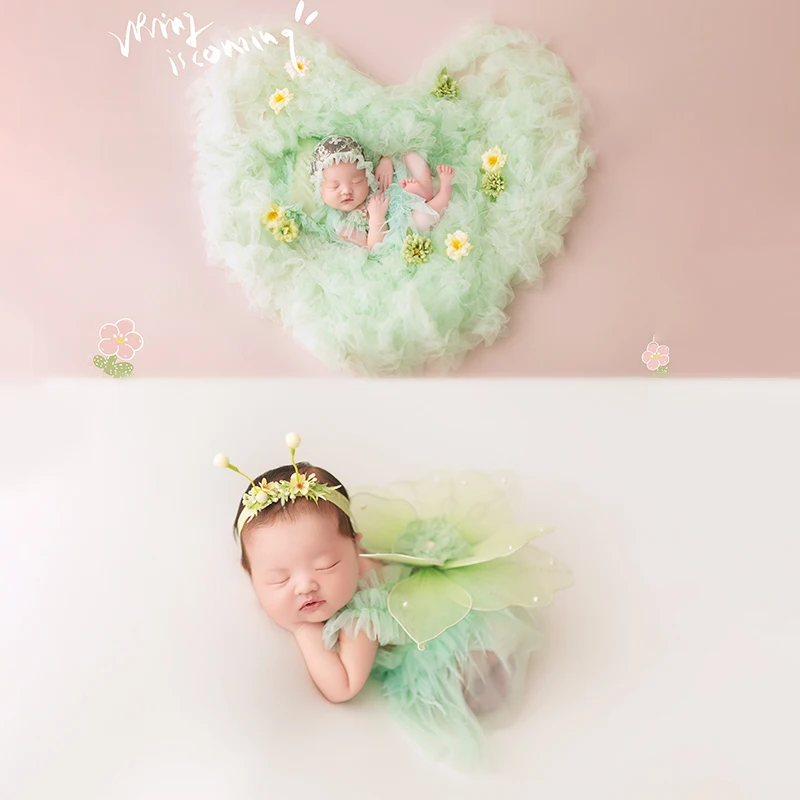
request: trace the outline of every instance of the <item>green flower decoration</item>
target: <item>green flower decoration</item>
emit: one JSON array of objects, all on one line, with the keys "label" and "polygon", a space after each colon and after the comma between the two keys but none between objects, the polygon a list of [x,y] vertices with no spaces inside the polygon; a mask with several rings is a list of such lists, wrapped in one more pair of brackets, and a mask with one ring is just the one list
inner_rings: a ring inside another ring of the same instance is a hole
[{"label": "green flower decoration", "polygon": [[278,224],[271,228],[273,234],[276,240],[288,243],[295,241],[299,236],[299,225],[293,218],[286,216]]},{"label": "green flower decoration", "polygon": [[435,97],[451,100],[457,100],[460,96],[460,91],[457,83],[452,77],[447,74],[447,69],[443,68],[437,77],[437,81],[432,93]]},{"label": "green flower decoration", "polygon": [[[353,494],[351,506],[356,527],[363,535],[361,544],[368,552],[359,557],[413,566],[414,570],[391,589],[388,598],[388,611],[420,649],[466,617],[470,611],[495,611],[515,606],[533,608],[550,604],[555,591],[572,585],[571,572],[550,555],[527,544],[552,528],[522,526],[514,520],[512,498],[521,493],[509,474],[468,474],[446,477],[434,476],[414,484],[399,484],[385,488],[365,488]],[[448,509],[442,517],[443,503]]]},{"label": "green flower decoration", "polygon": [[506,179],[498,172],[484,172],[481,184],[481,189],[485,195],[489,197],[492,202],[495,202],[497,198],[506,188]]},{"label": "green flower decoration", "polygon": [[422,236],[413,232],[411,228],[407,228],[407,234],[402,246],[402,255],[405,261],[410,265],[420,265],[427,262],[433,251],[432,242],[430,238]]}]

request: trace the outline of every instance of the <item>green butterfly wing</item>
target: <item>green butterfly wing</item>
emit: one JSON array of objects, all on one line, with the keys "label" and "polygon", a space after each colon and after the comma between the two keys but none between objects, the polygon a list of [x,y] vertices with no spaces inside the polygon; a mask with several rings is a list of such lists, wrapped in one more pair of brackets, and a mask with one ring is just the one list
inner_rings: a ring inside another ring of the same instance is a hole
[{"label": "green butterfly wing", "polygon": [[509,497],[519,493],[516,479],[513,473],[506,471],[487,473],[468,471],[456,474],[437,472],[430,475],[423,481],[410,485],[405,491],[409,492],[409,497],[420,518],[442,517],[455,526],[463,538],[473,546],[487,538],[487,532],[517,527],[515,512],[515,503],[509,502]]},{"label": "green butterfly wing", "polygon": [[372,553],[390,554],[396,540],[407,524],[418,517],[412,505],[405,500],[398,498],[384,497],[364,490],[353,494],[351,501],[351,510],[357,532],[362,534],[361,546]]},{"label": "green butterfly wing", "polygon": [[446,569],[453,569],[468,566],[508,557],[525,546],[532,540],[553,530],[552,528],[525,528],[518,526],[511,526],[491,535],[474,546],[472,555],[467,557],[446,562]]},{"label": "green butterfly wing", "polygon": [[388,607],[391,614],[406,632],[420,647],[460,622],[469,612],[472,606],[472,598],[466,590],[449,579],[448,574],[436,568],[423,568],[398,583],[391,591],[388,598]]},{"label": "green butterfly wing", "polygon": [[395,563],[404,564],[421,567],[426,566],[434,566],[441,567],[445,565],[445,561],[396,553],[365,553],[358,556],[367,559],[372,559],[388,563]]},{"label": "green butterfly wing", "polygon": [[549,605],[552,601],[555,591],[566,588],[572,584],[572,573],[562,564],[548,554],[528,545],[507,558],[447,570],[447,577],[471,595],[474,611],[495,611],[514,606],[521,606],[530,608]]}]

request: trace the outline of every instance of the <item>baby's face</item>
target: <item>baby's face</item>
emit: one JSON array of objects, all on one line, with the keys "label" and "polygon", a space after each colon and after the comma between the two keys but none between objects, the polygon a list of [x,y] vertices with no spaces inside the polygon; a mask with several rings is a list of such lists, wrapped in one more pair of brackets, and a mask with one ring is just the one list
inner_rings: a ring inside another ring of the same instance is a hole
[{"label": "baby's face", "polygon": [[359,577],[359,560],[356,541],[342,535],[338,529],[338,515],[333,507],[325,508],[326,501],[320,501],[320,507],[311,506],[290,518],[280,518],[272,524],[256,529],[247,541],[247,551],[250,562],[252,582],[261,606],[279,626],[290,629],[304,622],[322,622],[328,619],[351,599],[357,588]]},{"label": "baby's face", "polygon": [[355,164],[343,162],[328,167],[323,170],[320,188],[321,197],[328,206],[344,211],[352,210],[360,206],[368,196],[369,187],[365,169],[357,169]]}]

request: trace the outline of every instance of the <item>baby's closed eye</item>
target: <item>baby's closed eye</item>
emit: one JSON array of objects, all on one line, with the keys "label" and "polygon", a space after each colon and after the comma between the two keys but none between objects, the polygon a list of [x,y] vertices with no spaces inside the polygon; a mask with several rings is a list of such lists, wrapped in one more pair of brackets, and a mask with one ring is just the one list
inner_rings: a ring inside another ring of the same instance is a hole
[{"label": "baby's closed eye", "polygon": [[318,571],[326,571],[332,569],[340,563],[339,561],[338,561],[333,564],[330,566],[321,568],[320,567]]}]

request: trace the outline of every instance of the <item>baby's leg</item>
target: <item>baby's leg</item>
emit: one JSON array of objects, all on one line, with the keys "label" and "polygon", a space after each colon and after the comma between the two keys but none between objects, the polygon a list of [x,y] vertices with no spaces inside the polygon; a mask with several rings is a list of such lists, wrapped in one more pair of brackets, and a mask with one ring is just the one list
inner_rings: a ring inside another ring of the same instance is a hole
[{"label": "baby's leg", "polygon": [[434,197],[432,176],[427,163],[416,151],[411,151],[405,154],[404,159],[405,164],[412,177],[404,180],[400,181],[400,186],[407,191],[422,197],[427,201]]},{"label": "baby's leg", "polygon": [[416,230],[422,233],[429,231],[433,226],[433,218],[432,216],[421,211],[413,210],[412,212],[412,216]]},{"label": "baby's leg", "polygon": [[441,216],[449,204],[451,198],[454,179],[454,170],[451,166],[445,165],[438,165],[437,170],[440,181],[440,188],[437,194],[426,203]]},{"label": "baby's leg", "polygon": [[[427,201],[427,205],[432,208],[441,216],[449,204],[451,198],[454,179],[454,169],[447,165],[438,165],[437,170],[440,181],[440,188],[436,195]],[[434,224],[432,216],[419,211],[412,211],[413,220],[415,225],[420,232],[428,231]]]},{"label": "baby's leg", "polygon": [[500,708],[508,696],[510,689],[510,676],[494,652],[472,651],[470,655],[472,660],[465,668],[462,675],[463,687],[463,693],[467,704],[476,715],[490,713]]}]

